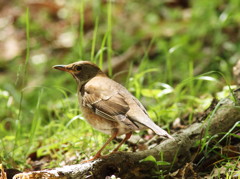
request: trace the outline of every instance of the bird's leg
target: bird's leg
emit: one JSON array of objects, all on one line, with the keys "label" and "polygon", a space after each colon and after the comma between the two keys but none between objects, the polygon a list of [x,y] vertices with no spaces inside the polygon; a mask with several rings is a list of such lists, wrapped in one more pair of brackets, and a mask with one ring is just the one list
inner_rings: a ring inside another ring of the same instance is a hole
[{"label": "bird's leg", "polygon": [[118,130],[116,129],[114,129],[111,136],[100,149],[95,155],[94,157],[88,160],[83,161],[80,163],[84,163],[95,160],[96,159],[101,157],[101,153],[104,148],[117,136],[118,132]]},{"label": "bird's leg", "polygon": [[131,137],[132,133],[133,132],[128,132],[130,133],[127,133],[125,137],[113,151],[112,153],[117,152],[115,151],[119,151],[118,150],[121,146],[123,143],[124,143]]},{"label": "bird's leg", "polygon": [[106,142],[102,147],[96,154],[94,157],[94,158],[98,158],[101,157],[101,153],[104,148],[117,136],[118,132],[118,130],[114,130],[114,133],[113,131],[112,135]]}]

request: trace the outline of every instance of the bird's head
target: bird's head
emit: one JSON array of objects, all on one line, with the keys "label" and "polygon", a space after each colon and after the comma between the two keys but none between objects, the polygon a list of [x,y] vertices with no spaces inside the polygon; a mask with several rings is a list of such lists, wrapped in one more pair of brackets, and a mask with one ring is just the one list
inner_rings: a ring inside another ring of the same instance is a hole
[{"label": "bird's head", "polygon": [[78,62],[73,63],[66,65],[56,65],[52,67],[55,69],[57,69],[63,71],[69,72],[76,80],[79,85],[81,85],[85,83],[97,75],[105,75],[100,69],[98,66],[91,62],[87,61],[80,61]]}]

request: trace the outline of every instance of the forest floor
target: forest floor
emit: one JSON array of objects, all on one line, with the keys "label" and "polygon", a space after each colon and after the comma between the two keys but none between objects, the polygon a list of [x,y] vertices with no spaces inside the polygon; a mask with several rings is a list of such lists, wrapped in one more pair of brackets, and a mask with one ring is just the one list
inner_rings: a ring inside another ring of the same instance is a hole
[{"label": "forest floor", "polygon": [[[52,69],[53,65],[70,63],[80,60],[90,60],[97,64],[112,78],[122,84],[143,103],[154,122],[172,134],[186,128],[190,125],[214,114],[214,104],[231,95],[240,82],[240,63],[236,64],[240,58],[240,1],[199,0],[133,1],[120,0],[112,1],[97,1],[57,0],[53,1],[43,0],[20,0],[0,1],[0,113],[0,162],[9,176],[20,171],[30,171],[76,164],[83,160],[92,156],[109,137],[97,131],[87,124],[80,113],[76,93],[76,84],[70,75],[58,72]],[[238,123],[231,132],[217,134],[225,138],[219,143],[213,140],[212,136],[205,136],[197,143],[200,153],[205,155],[204,161],[206,166],[197,171],[198,163],[188,163],[177,171],[169,173],[165,171],[157,171],[155,177],[162,178],[167,177],[180,178],[186,175],[186,171],[195,171],[188,177],[211,178],[240,178],[240,132]],[[120,150],[131,152],[141,151],[154,147],[162,141],[149,130],[136,132],[132,137]],[[107,155],[121,139],[121,137],[112,142],[104,151]]]}]

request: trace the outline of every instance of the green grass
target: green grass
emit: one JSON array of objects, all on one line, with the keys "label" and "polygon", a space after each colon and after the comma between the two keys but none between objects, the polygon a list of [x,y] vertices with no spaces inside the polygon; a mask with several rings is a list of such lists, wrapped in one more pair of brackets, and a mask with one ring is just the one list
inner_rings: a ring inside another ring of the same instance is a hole
[{"label": "green grass", "polygon": [[[240,43],[236,40],[238,35],[235,31],[240,21],[239,1],[231,0],[227,3],[215,0],[191,1],[189,9],[178,7],[174,8],[162,2],[137,2],[131,1],[124,5],[112,2],[104,4],[73,0],[64,6],[67,13],[66,19],[55,19],[47,12],[40,11],[35,13],[20,5],[21,14],[13,25],[18,29],[26,32],[25,38],[26,44],[22,54],[9,61],[0,60],[0,65],[4,70],[4,78],[0,77],[0,106],[4,110],[0,110],[0,162],[10,168],[24,169],[30,167],[26,160],[30,154],[36,153],[38,157],[49,156],[51,161],[44,166],[45,168],[56,167],[63,161],[69,162],[69,158],[76,156],[72,163],[77,163],[83,158],[92,156],[109,137],[96,131],[83,120],[80,113],[76,94],[76,85],[74,80],[70,75],[51,69],[53,65],[71,63],[80,59],[93,61],[101,67],[107,63],[109,77],[122,76],[119,81],[129,89],[146,107],[152,119],[159,125],[167,130],[171,129],[171,122],[180,117],[187,124],[194,122],[196,113],[204,111],[216,96],[221,99],[232,93],[231,85],[235,83],[231,72],[233,66],[239,57]],[[132,46],[136,46],[136,51],[131,59],[128,59],[129,67],[125,69],[127,73],[119,75],[113,73],[111,58],[125,53]],[[74,45],[70,48],[59,48],[54,46],[57,38],[62,32],[70,32],[76,35]],[[44,54],[48,57],[45,62],[35,64],[31,58],[36,54]],[[202,141],[202,151],[211,152],[214,146],[208,147],[208,142],[213,139],[206,136]],[[64,29],[45,29],[51,24],[65,22]],[[111,144],[104,150],[105,154],[112,150],[115,145]],[[126,144],[120,150],[129,150]],[[85,25],[92,21],[92,27]],[[233,135],[231,130],[226,136]],[[91,12],[91,18],[87,15]],[[216,93],[222,91],[221,95]],[[147,3],[144,7],[142,3]]]}]

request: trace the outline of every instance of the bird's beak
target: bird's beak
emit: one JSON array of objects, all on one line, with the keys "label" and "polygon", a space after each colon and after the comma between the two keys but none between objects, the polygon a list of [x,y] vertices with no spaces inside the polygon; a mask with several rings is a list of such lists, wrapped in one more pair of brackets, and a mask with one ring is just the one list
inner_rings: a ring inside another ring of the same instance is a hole
[{"label": "bird's beak", "polygon": [[57,69],[62,71],[71,72],[71,69],[67,66],[69,65],[56,65],[51,68]]}]

